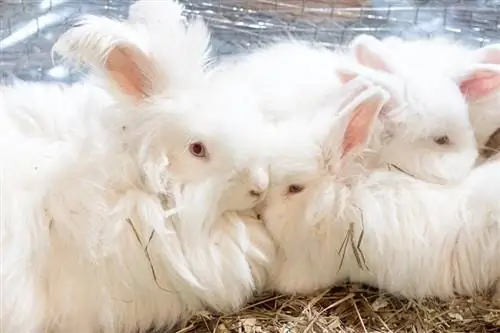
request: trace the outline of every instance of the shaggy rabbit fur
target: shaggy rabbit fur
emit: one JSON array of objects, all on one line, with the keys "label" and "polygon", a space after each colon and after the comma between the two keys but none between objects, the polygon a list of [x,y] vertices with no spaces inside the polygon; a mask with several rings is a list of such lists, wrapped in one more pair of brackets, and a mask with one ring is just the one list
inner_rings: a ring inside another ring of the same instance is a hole
[{"label": "shaggy rabbit fur", "polygon": [[261,222],[237,212],[247,210],[261,200],[268,185],[268,162],[265,149],[266,140],[259,132],[265,124],[253,100],[239,87],[209,84],[205,72],[209,34],[199,21],[185,27],[178,3],[170,2],[170,29],[160,36],[144,33],[145,27],[93,16],[86,17],[62,36],[55,46],[56,51],[76,63],[90,66],[93,74],[81,83],[69,87],[26,82],[3,88],[0,98],[0,167],[2,203],[1,226],[1,331],[5,333],[68,332],[76,333],[107,332],[135,332],[153,326],[170,326],[196,312],[206,308],[224,311],[236,310],[265,284],[268,264],[272,261],[274,246]]}]

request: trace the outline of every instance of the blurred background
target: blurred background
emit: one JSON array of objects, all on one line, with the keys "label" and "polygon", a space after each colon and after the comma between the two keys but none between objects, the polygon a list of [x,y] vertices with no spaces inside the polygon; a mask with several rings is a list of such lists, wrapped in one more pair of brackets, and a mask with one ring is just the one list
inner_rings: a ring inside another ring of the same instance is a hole
[{"label": "blurred background", "polygon": [[[499,25],[500,1],[472,0],[446,0],[440,1],[420,0],[196,0],[184,1],[189,14],[201,14],[213,28],[215,43],[214,51],[218,55],[234,53],[266,41],[285,36],[316,41],[333,48],[340,44],[348,42],[358,33],[371,33],[380,37],[391,35],[414,37],[434,35],[445,35],[477,46],[500,40]],[[13,79],[73,82],[82,75],[66,67],[52,65],[50,53],[51,46],[61,33],[82,13],[88,13],[125,18],[132,0],[0,0],[0,82],[7,83]]]}]

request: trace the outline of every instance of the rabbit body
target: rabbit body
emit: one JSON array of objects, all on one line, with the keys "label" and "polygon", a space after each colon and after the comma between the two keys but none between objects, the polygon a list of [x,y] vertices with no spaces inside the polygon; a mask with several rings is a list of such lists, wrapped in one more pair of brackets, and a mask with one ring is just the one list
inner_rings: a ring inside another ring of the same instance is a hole
[{"label": "rabbit body", "polygon": [[385,102],[379,93],[378,100],[353,101],[350,105],[354,110],[347,122],[344,110],[330,123],[321,117],[307,124],[284,123],[278,128],[271,168],[271,185],[266,201],[257,208],[278,247],[277,258],[271,270],[270,287],[284,293],[308,293],[345,281],[352,281],[366,283],[403,296],[419,298],[428,296],[449,297],[456,293],[471,295],[492,286],[500,276],[500,232],[498,191],[500,186],[498,161],[486,164],[473,170],[468,178],[457,184],[439,185],[426,182],[401,173],[382,170],[366,171],[357,158],[361,155],[373,129],[374,116]]},{"label": "rabbit body", "polygon": [[[4,88],[0,97],[0,117],[2,124],[0,158],[2,205],[1,331],[5,333],[32,332],[134,332],[154,326],[171,326],[203,309],[230,311],[237,309],[264,285],[267,274],[266,266],[273,258],[274,246],[261,222],[237,212],[247,210],[257,203],[256,192],[265,190],[267,184],[266,161],[259,137],[255,135],[263,122],[243,90],[207,84],[202,70],[196,70],[199,59],[184,38],[206,39],[207,33],[196,24],[191,30],[178,27],[170,31],[180,44],[172,47],[179,55],[159,58],[164,62],[157,67],[149,62],[155,53],[140,53],[149,46],[145,38],[141,48],[134,46],[134,40],[141,40],[137,31],[119,22],[97,17],[89,17],[60,38],[58,50],[67,56],[75,52],[78,59],[93,66],[96,75],[81,83],[64,87],[34,83],[23,83]],[[129,62],[121,76],[105,71],[121,61]],[[242,104],[237,115],[227,99],[236,96]],[[181,52],[189,53],[193,62],[187,63]],[[169,74],[168,84],[162,84],[162,74]],[[129,54],[125,61],[117,50]],[[98,61],[108,61],[105,67]],[[104,55],[96,55],[102,48]]]}]

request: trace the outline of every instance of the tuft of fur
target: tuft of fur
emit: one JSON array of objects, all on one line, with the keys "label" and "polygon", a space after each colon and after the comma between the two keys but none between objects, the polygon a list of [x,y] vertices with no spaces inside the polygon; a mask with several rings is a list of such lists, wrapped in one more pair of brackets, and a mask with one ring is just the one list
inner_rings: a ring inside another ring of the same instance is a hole
[{"label": "tuft of fur", "polygon": [[[475,169],[460,183],[443,185],[433,184],[403,174],[384,170],[366,171],[355,156],[361,153],[368,140],[367,136],[373,135],[373,122],[383,100],[373,104],[367,99],[360,99],[356,107],[348,109],[337,104],[343,111],[329,122],[325,121],[325,115],[320,116],[321,121],[313,120],[309,123],[282,122],[277,128],[271,167],[271,184],[268,196],[258,209],[278,248],[277,258],[271,270],[270,287],[284,293],[299,294],[309,293],[345,281],[362,282],[405,297],[418,298],[432,296],[447,298],[456,294],[472,295],[490,288],[500,276],[500,264],[497,257],[500,252],[500,215],[498,195],[500,184],[498,159]],[[345,155],[346,140],[355,140],[357,149]],[[289,192],[292,185],[303,190]]]},{"label": "tuft of fur", "polygon": [[[71,87],[23,82],[3,89],[0,98],[0,161],[2,201],[1,230],[1,331],[7,333],[30,332],[133,332],[153,326],[170,326],[202,309],[234,311],[265,285],[268,265],[274,256],[274,245],[262,223],[240,212],[253,207],[260,199],[250,194],[252,190],[265,191],[268,183],[265,134],[255,136],[265,124],[250,96],[235,86],[209,83],[200,67],[203,54],[184,56],[193,50],[205,50],[200,45],[190,48],[189,36],[209,36],[201,27],[177,29],[178,20],[171,21],[170,40],[154,34],[143,35],[140,24],[133,26],[107,19],[87,16],[79,25],[67,31],[55,48],[67,58],[93,68],[92,77]],[[132,56],[124,60],[127,66],[108,66],[117,50],[128,50]],[[188,150],[192,142],[203,142],[208,152],[207,158],[194,157]],[[102,80],[112,83],[112,87],[100,84]],[[145,95],[133,95],[138,89]]]}]

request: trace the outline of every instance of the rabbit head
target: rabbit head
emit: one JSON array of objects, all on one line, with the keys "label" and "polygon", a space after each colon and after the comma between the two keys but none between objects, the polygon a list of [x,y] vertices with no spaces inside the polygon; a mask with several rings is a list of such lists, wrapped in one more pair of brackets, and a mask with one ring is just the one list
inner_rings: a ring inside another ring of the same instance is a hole
[{"label": "rabbit head", "polygon": [[176,206],[181,204],[196,207],[197,217],[210,215],[210,207],[217,207],[218,212],[248,209],[260,201],[268,185],[267,162],[264,157],[263,138],[258,135],[261,119],[250,98],[234,85],[211,85],[206,78],[205,68],[209,34],[201,20],[185,27],[179,15],[179,23],[157,34],[140,24],[133,25],[102,17],[86,16],[74,27],[61,36],[53,49],[66,59],[91,67],[93,73],[101,80],[116,102],[115,112],[121,113],[120,119],[128,119],[123,125],[123,136],[128,148],[135,153],[145,184],[153,191],[175,196]]},{"label": "rabbit head", "polygon": [[[346,85],[340,92],[336,101],[313,117],[310,123],[306,124],[296,118],[277,124],[272,148],[273,152],[270,165],[271,183],[266,199],[256,208],[277,245],[279,257],[271,274],[271,286],[282,292],[310,292],[316,289],[328,286],[337,268],[334,263],[323,269],[317,267],[317,263],[322,263],[338,251],[342,240],[345,236],[348,226],[328,223],[328,239],[323,242],[314,239],[316,232],[325,227],[324,221],[330,221],[346,207],[349,189],[366,172],[359,160],[376,127],[377,119],[382,108],[389,99],[388,92],[376,86],[367,87],[359,80],[354,80]],[[307,269],[314,264],[315,277],[305,276],[299,270]],[[308,244],[306,248],[299,244]]]},{"label": "rabbit head", "polygon": [[493,44],[478,49],[444,37],[438,37],[410,40],[393,37],[382,39],[383,43],[407,60],[418,55],[419,68],[423,66],[433,69],[434,73],[441,73],[453,79],[458,85],[469,105],[469,118],[475,133],[478,148],[483,148],[492,134],[500,127],[500,118],[496,110],[500,102],[497,92],[500,80],[498,79],[500,55],[498,45]]},{"label": "rabbit head", "polygon": [[360,75],[381,85],[391,94],[391,98],[380,114],[385,127],[381,139],[376,163],[392,165],[424,180],[440,183],[458,181],[467,175],[477,159],[478,151],[469,117],[467,103],[455,82],[447,75],[431,66],[427,68],[419,65],[421,51],[399,55],[398,50],[403,43],[395,39],[386,44],[370,35],[359,35],[350,46],[350,51],[355,60],[360,66],[357,73],[342,70],[338,71],[344,83]]}]

